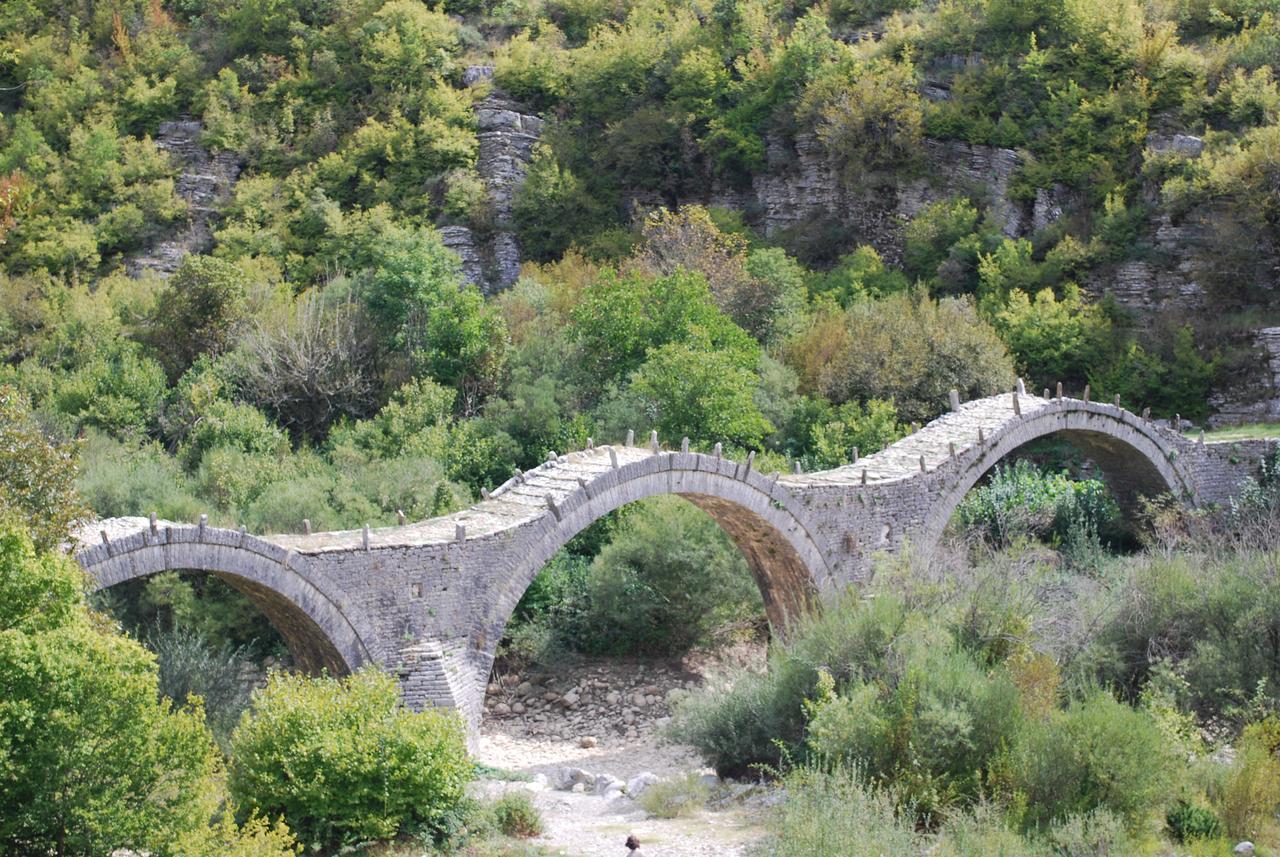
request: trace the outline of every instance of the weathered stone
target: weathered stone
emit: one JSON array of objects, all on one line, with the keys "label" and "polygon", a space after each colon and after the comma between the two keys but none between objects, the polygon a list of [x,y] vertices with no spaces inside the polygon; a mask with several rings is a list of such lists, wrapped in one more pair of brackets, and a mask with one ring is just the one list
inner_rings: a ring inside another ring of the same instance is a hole
[{"label": "weathered stone", "polygon": [[[708,512],[740,546],[753,567],[771,624],[782,629],[818,598],[866,579],[874,553],[897,550],[908,541],[919,550],[935,543],[962,497],[999,461],[1028,442],[1051,434],[1078,447],[1097,467],[1124,509],[1133,510],[1141,497],[1169,492],[1194,504],[1228,501],[1275,445],[1270,441],[1201,444],[1110,404],[1022,394],[1016,414],[1009,394],[966,403],[880,452],[851,465],[817,473],[765,476],[721,456],[610,446],[566,454],[496,488],[487,500],[454,515],[379,530],[354,531],[261,537],[215,527],[123,518],[86,524],[75,556],[100,588],[169,570],[204,569],[232,581],[261,607],[305,670],[340,674],[374,663],[398,677],[407,705],[454,707],[473,726],[481,715],[496,648],[511,613],[536,574],[575,533],[622,505],[657,494],[678,494]],[[617,717],[630,734],[640,713],[662,715],[658,685],[638,677],[631,691],[612,690],[604,697],[611,709],[629,704]],[[584,679],[563,694],[567,705],[587,699],[591,685]],[[538,705],[554,704],[562,695],[548,688]],[[524,686],[515,675],[498,686]],[[546,498],[553,498],[560,514],[549,511]],[[516,715],[523,705],[504,700]]]},{"label": "weathered stone", "polygon": [[638,798],[648,787],[661,781],[657,775],[649,772],[644,772],[630,779],[626,784],[626,791],[629,796],[633,798]]},{"label": "weathered stone", "polygon": [[212,243],[214,222],[222,206],[229,199],[241,169],[240,157],[234,152],[211,152],[199,141],[204,127],[200,121],[187,119],[160,123],[155,143],[157,149],[166,153],[181,170],[174,184],[175,194],[187,203],[187,220],[172,232],[126,261],[126,270],[132,277],[148,272],[166,277],[174,273],[188,254],[205,252]]}]

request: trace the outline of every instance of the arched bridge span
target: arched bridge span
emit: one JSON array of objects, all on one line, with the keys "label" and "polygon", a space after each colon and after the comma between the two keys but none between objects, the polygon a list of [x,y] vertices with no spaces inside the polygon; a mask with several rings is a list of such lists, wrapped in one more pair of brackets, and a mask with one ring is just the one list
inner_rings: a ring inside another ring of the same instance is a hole
[{"label": "arched bridge span", "polygon": [[1123,505],[1132,508],[1140,497],[1170,492],[1192,504],[1229,500],[1270,444],[1201,444],[1116,406],[1073,399],[1032,396],[1020,391],[953,406],[951,412],[882,451],[841,468],[812,474],[762,474],[750,460],[732,461],[720,454],[662,449],[654,436],[648,445],[603,446],[559,456],[516,476],[464,512],[403,526],[372,530],[257,537],[229,530],[124,519],[98,523],[102,542],[80,550],[76,556],[101,587],[172,568],[214,571],[252,596],[282,632],[303,667],[341,672],[374,662],[398,675],[409,704],[454,706],[473,726],[478,720],[494,651],[514,607],[546,560],[591,522],[624,504],[659,494],[678,494],[708,512],[741,548],[761,590],[772,625],[781,630],[817,596],[865,579],[875,554],[910,544],[926,547],[937,540],[959,501],[988,470],[1019,447],[1038,438],[1056,434],[1081,448],[1098,466]]}]

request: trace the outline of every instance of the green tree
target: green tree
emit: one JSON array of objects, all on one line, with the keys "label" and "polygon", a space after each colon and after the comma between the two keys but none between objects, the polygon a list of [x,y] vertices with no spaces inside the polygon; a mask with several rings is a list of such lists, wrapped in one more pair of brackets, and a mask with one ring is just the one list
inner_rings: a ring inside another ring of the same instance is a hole
[{"label": "green tree", "polygon": [[0,699],[0,844],[10,854],[100,855],[122,847],[149,850],[159,855],[178,854],[177,841],[206,827],[217,802],[212,778],[217,769],[217,755],[199,706],[176,710],[158,694],[155,660],[140,644],[106,630],[84,606],[80,571],[69,558],[37,552],[28,535],[10,524],[0,526],[0,682],[6,691]]},{"label": "green tree", "polygon": [[232,343],[247,310],[247,293],[244,274],[233,264],[221,258],[193,255],[185,258],[157,300],[155,315],[152,320],[151,339],[171,378],[177,378],[203,354],[217,355]]},{"label": "green tree", "polygon": [[400,834],[438,832],[464,795],[464,786],[471,773],[461,723],[455,713],[437,710],[413,712],[402,706],[397,680],[382,671],[370,670],[340,679],[273,674],[233,734],[229,787],[239,806],[271,816],[282,815],[304,843],[317,848],[392,838]]},{"label": "green tree", "polygon": [[75,486],[78,449],[75,444],[58,444],[45,437],[34,420],[27,402],[14,387],[0,385],[0,519],[14,520],[24,525],[37,545],[44,550],[52,549],[65,539],[73,524],[88,513],[78,495]]},{"label": "green tree", "polygon": [[593,644],[609,652],[678,654],[728,623],[761,617],[763,610],[759,592],[740,550],[708,515],[675,497],[659,497],[636,505],[619,524],[615,535],[593,562],[589,574],[591,623],[596,627]]},{"label": "green tree", "polygon": [[747,449],[760,449],[763,439],[775,429],[761,413],[755,401],[758,378],[755,372],[740,365],[733,354],[698,347],[694,343],[672,342],[653,349],[633,375],[628,394],[641,402],[642,411],[652,417],[654,426],[662,437],[674,439],[686,436],[705,446],[721,441]]},{"label": "green tree", "polygon": [[364,304],[387,352],[408,355],[410,367],[461,391],[463,412],[472,411],[496,383],[506,355],[506,332],[500,316],[484,302],[476,287],[462,284],[458,258],[443,245],[433,230],[393,226],[363,237],[369,244],[352,254],[363,269],[356,282],[356,293]]},{"label": "green tree", "polygon": [[573,332],[580,343],[587,369],[598,374],[597,381],[621,379],[640,366],[649,351],[670,343],[697,340],[701,349],[724,352],[734,364],[752,370],[758,360],[759,345],[717,307],[703,275],[681,270],[668,276],[653,278],[633,274],[621,277],[609,272],[588,286],[571,315]]}]

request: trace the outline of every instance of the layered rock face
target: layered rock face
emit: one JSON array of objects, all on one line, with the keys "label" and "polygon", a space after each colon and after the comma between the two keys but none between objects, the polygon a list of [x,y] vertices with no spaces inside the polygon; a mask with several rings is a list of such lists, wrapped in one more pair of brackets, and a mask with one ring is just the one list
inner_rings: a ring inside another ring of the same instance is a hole
[{"label": "layered rock face", "polygon": [[1257,330],[1254,334],[1254,342],[1259,354],[1257,379],[1254,383],[1231,390],[1213,398],[1210,402],[1218,412],[1210,422],[1221,425],[1280,421],[1280,327],[1270,327]]},{"label": "layered rock face", "polygon": [[[492,202],[495,227],[484,232],[462,225],[443,226],[440,231],[443,242],[461,258],[466,281],[476,284],[486,294],[493,294],[511,285],[518,277],[521,260],[519,244],[511,226],[514,196],[523,181],[535,146],[542,132],[544,122],[496,90],[475,105],[479,145],[476,169],[486,185]],[[463,80],[470,85],[489,79],[493,68],[481,66],[467,69]]]},{"label": "layered rock face", "polygon": [[1036,216],[1046,225],[1061,212],[1061,206],[1046,194],[1040,205],[1032,207],[1011,199],[1009,192],[1010,180],[1021,159],[1015,150],[933,140],[923,141],[924,163],[918,177],[896,181],[893,185],[874,189],[850,189],[815,137],[800,134],[793,145],[773,139],[767,148],[769,167],[754,178],[752,192],[759,210],[759,225],[768,237],[779,235],[815,219],[834,219],[855,234],[859,242],[873,244],[887,260],[897,262],[901,255],[903,226],[932,203],[963,194],[975,194],[985,199],[1007,237],[1029,234]]},{"label": "layered rock face", "polygon": [[133,277],[148,272],[167,277],[177,269],[185,255],[207,251],[212,242],[212,223],[222,206],[229,199],[241,169],[239,157],[233,152],[210,153],[199,141],[204,126],[197,120],[180,120],[161,123],[155,143],[157,148],[167,153],[183,169],[175,182],[175,193],[189,204],[187,224],[152,246],[127,260],[126,269]]}]

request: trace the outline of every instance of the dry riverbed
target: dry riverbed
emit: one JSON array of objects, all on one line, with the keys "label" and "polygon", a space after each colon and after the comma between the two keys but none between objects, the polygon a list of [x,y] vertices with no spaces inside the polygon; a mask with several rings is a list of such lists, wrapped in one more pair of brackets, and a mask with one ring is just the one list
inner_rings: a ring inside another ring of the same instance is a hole
[{"label": "dry riverbed", "polygon": [[[533,673],[499,677],[489,688],[482,734],[477,752],[478,761],[495,772],[475,785],[477,793],[493,797],[510,790],[527,790],[543,816],[545,834],[531,842],[565,855],[625,855],[625,838],[631,833],[640,838],[646,857],[743,857],[764,837],[763,818],[773,790],[752,783],[718,782],[692,749],[665,741],[660,733],[669,716],[671,703],[701,682],[706,669],[691,665],[587,659],[554,674]],[[655,782],[687,780],[702,775],[706,803],[671,819],[651,816],[631,792],[642,792]]]}]

